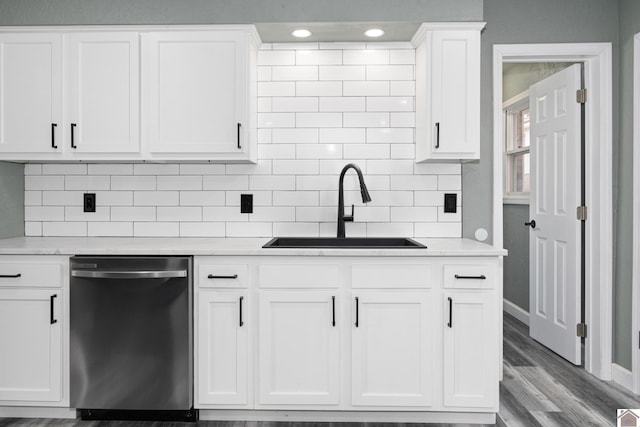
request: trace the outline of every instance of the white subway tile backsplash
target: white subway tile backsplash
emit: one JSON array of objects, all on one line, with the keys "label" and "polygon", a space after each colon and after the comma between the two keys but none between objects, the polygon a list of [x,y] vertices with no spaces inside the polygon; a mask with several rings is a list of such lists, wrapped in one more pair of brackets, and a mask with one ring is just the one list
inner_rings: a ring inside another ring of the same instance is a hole
[{"label": "white subway tile backsplash", "polygon": [[319,80],[347,81],[352,80],[365,80],[366,76],[365,70],[366,70],[364,65],[355,66],[351,65],[342,66],[341,64],[336,66],[319,66]]},{"label": "white subway tile backsplash", "polygon": [[133,205],[138,206],[179,206],[179,199],[180,191],[136,191],[134,195]]},{"label": "white subway tile backsplash", "polygon": [[296,66],[300,67],[316,65],[341,65],[343,54],[341,50],[318,50],[305,49],[296,51]]},{"label": "white subway tile backsplash", "polygon": [[134,225],[134,237],[179,237],[180,228],[180,224],[176,222],[151,222],[147,223],[143,222],[136,222]]},{"label": "white subway tile backsplash", "polygon": [[295,66],[272,66],[272,81],[295,81],[314,80],[318,80],[318,66],[304,66],[299,65]]},{"label": "white subway tile backsplash", "polygon": [[343,63],[346,65],[356,65],[389,64],[390,58],[390,54],[388,49],[364,49],[362,50],[354,50],[344,51],[343,56]]},{"label": "white subway tile backsplash", "polygon": [[335,112],[358,111],[362,112],[366,111],[366,103],[364,97],[319,97],[319,110],[325,112]]},{"label": "white subway tile backsplash", "polygon": [[315,112],[319,111],[319,103],[317,97],[273,97],[272,108],[273,112]]},{"label": "white subway tile backsplash", "polygon": [[367,67],[366,78],[368,80],[383,80],[387,81],[400,80],[414,80],[414,66],[410,65],[372,65]]},{"label": "white subway tile backsplash", "polygon": [[390,82],[386,81],[345,81],[343,84],[343,96],[390,96]]},{"label": "white subway tile backsplash", "polygon": [[[357,174],[350,170],[344,177],[345,205],[355,204],[355,222],[346,224],[347,236],[461,237],[461,164],[415,164],[415,52],[409,43],[313,43],[264,44],[259,51],[257,75],[257,164],[173,163],[99,164],[25,164],[25,236],[227,237],[316,236],[336,236],[338,174],[348,162],[359,165],[372,198],[371,204],[362,204]],[[82,209],[83,192],[96,192],[97,213],[85,213]],[[457,213],[443,213],[443,199],[446,192],[458,194]],[[254,214],[240,214],[240,194],[253,194]]]},{"label": "white subway tile backsplash", "polygon": [[302,81],[300,82],[296,82],[296,96],[342,96],[342,81],[326,81],[308,82]]},{"label": "white subway tile backsplash", "polygon": [[413,97],[368,97],[366,101],[366,111],[373,111],[396,112],[401,111],[414,111]]},{"label": "white subway tile backsplash", "polygon": [[[294,144],[319,143],[319,130],[312,128],[292,128],[290,129],[273,129],[272,140],[273,144],[278,144],[282,143],[287,144]],[[327,129],[320,129],[321,132]]]}]

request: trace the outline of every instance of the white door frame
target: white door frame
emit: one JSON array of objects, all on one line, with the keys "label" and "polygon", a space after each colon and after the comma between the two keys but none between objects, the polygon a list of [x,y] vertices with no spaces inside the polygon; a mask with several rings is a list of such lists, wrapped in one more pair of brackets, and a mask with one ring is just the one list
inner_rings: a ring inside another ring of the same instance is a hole
[{"label": "white door frame", "polygon": [[[633,242],[632,259],[637,260],[640,255],[640,225],[638,219],[640,216],[640,32],[634,36],[634,55],[633,59],[634,67],[633,100],[633,215],[632,219],[633,227]],[[640,331],[640,268],[637,262],[634,262],[632,268],[632,335],[631,339],[632,345],[632,391],[637,394],[640,394],[640,345],[638,336],[636,331]]]},{"label": "white door frame", "polygon": [[612,230],[612,43],[580,43],[576,44],[541,44],[493,45],[493,118],[494,122],[493,195],[493,245],[503,246],[503,153],[504,141],[502,103],[502,63],[507,62],[583,62],[585,66],[585,86],[588,92],[585,113],[586,125],[585,143],[586,205],[588,209],[585,238],[586,253],[585,268],[585,320],[588,326],[588,337],[585,341],[585,370],[603,380],[611,380],[612,370],[612,288],[613,274],[612,245],[613,239]]}]

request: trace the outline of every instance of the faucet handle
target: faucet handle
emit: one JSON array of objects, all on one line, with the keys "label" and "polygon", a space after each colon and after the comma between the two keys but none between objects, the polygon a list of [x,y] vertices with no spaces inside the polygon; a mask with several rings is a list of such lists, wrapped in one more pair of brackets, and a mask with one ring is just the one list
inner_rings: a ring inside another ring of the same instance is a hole
[{"label": "faucet handle", "polygon": [[353,222],[354,220],[354,211],[355,207],[352,203],[351,210],[351,215],[344,215],[343,218],[345,222]]}]

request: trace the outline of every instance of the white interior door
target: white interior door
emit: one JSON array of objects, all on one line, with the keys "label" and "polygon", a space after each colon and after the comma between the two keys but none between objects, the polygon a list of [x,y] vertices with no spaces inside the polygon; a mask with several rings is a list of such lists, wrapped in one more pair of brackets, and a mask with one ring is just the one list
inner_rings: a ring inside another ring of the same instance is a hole
[{"label": "white interior door", "polygon": [[581,87],[581,69],[578,63],[537,83],[530,88],[531,133],[531,166],[530,221],[535,221],[530,230],[530,336],[574,364],[581,364],[581,343],[576,334],[576,326],[581,320],[581,223],[576,217],[576,209],[581,203],[581,109],[575,98],[576,91]]}]

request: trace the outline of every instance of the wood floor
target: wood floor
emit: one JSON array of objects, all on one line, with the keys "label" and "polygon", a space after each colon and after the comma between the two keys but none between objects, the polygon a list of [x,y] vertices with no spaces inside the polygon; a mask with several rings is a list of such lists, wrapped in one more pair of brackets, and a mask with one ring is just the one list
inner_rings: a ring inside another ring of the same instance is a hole
[{"label": "wood floor", "polygon": [[[528,327],[505,313],[504,320],[504,377],[500,387],[500,409],[497,425],[513,427],[530,427],[615,426],[617,408],[640,408],[640,399],[614,383],[599,381],[580,368],[574,366],[528,337]],[[261,422],[223,422],[201,421],[196,424],[160,422],[108,422],[42,419],[8,419],[0,419],[0,427],[52,426],[57,427],[185,427],[193,426],[220,427],[390,427],[389,424],[367,423],[360,425],[344,423],[283,423]],[[406,427],[394,423],[393,427]],[[445,426],[433,424],[429,427]],[[461,423],[454,427],[463,427]]]}]

